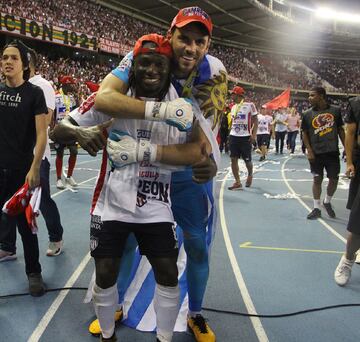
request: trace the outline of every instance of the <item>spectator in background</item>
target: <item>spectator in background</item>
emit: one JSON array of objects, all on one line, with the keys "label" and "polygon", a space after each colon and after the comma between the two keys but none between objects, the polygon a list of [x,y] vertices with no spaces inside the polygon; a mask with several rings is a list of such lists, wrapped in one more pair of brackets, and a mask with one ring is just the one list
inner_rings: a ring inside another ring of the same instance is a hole
[{"label": "spectator in background", "polygon": [[290,114],[287,115],[287,126],[288,134],[287,132],[288,150],[289,148],[291,154],[294,154],[295,149],[296,145],[296,141],[297,135],[299,131],[300,125],[300,117],[295,108],[296,107],[291,107],[290,110]]},{"label": "spectator in background", "polygon": [[252,143],[256,140],[256,136],[258,125],[257,111],[255,105],[251,102],[245,102],[244,94],[245,90],[239,86],[235,86],[232,90],[232,97],[234,101],[234,104],[231,110],[231,129],[229,137],[229,145],[231,161],[231,166],[235,181],[232,186],[228,187],[229,190],[241,190],[242,186],[240,178],[238,161],[240,157],[244,160],[248,173],[247,179],[245,185],[246,187],[250,187],[252,183],[253,172],[252,155],[251,157],[252,147]]},{"label": "spectator in background", "polygon": [[[40,185],[40,168],[41,160],[45,150],[46,142],[46,123],[45,116],[47,109],[43,92],[40,88],[28,82],[30,72],[29,68],[30,56],[28,47],[19,41],[13,41],[3,49],[1,61],[1,67],[5,77],[5,84],[0,84],[0,92],[1,96],[0,107],[1,116],[0,135],[0,209],[15,194],[24,183],[28,183],[30,190]],[[29,283],[29,291],[32,296],[42,296],[45,292],[45,288],[41,274],[41,266],[39,262],[39,248],[37,236],[30,228],[24,212],[12,217],[0,211],[0,261],[15,259],[16,253],[14,245],[9,246],[5,240],[9,235],[9,230],[15,230],[15,222],[22,239],[24,251],[25,267]]]},{"label": "spectator in background", "polygon": [[325,89],[321,87],[316,87],[309,93],[309,102],[313,107],[304,113],[301,126],[303,133],[303,140],[307,150],[311,171],[313,175],[313,185],[312,189],[314,202],[314,209],[308,214],[307,219],[316,219],[321,217],[320,203],[321,189],[325,168],[329,182],[323,204],[330,218],[336,218],[335,213],[330,202],[336,190],[338,182],[338,176],[340,171],[339,148],[338,138],[339,136],[344,146],[345,138],[345,133],[343,127],[343,122],[339,107],[329,105],[327,102]]},{"label": "spectator in background", "polygon": [[275,113],[274,118],[272,125],[274,126],[275,140],[276,154],[281,153],[279,154],[283,154],[284,142],[287,131],[287,114],[285,113],[286,109],[284,108],[280,108],[278,112]]},{"label": "spectator in background", "polygon": [[[75,84],[75,80],[70,76],[65,76],[60,79],[61,87],[58,94],[56,96],[56,116],[55,121],[56,123],[60,121],[70,113],[74,108],[78,106],[74,96],[75,90],[73,86]],[[58,189],[64,189],[65,187],[62,181],[62,172],[64,151],[66,147],[69,149],[70,154],[68,162],[68,168],[67,175],[65,179],[66,184],[73,188],[78,186],[72,175],[75,167],[78,152],[77,149],[77,142],[73,143],[75,144],[67,145],[57,143],[53,144],[56,150],[56,170],[57,180],[56,185]]]}]

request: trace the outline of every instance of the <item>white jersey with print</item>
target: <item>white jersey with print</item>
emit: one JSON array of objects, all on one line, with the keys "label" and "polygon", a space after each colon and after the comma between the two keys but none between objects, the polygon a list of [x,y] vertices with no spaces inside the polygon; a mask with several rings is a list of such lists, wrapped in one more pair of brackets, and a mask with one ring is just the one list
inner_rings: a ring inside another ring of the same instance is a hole
[{"label": "white jersey with print", "polygon": [[257,111],[255,105],[251,102],[242,102],[242,103],[234,105],[231,110],[231,114],[232,124],[231,128],[230,135],[235,136],[242,137],[246,137],[251,135],[251,117],[257,115]]},{"label": "white jersey with print", "polygon": [[270,134],[270,126],[272,122],[272,117],[268,115],[264,115],[260,114],[258,116],[258,124],[257,135],[268,134]]},{"label": "white jersey with print", "polygon": [[76,107],[76,103],[75,98],[71,95],[67,95],[59,93],[57,93],[55,99],[55,109],[56,107],[55,114],[55,118],[56,122],[58,122],[62,120],[66,115]]},{"label": "white jersey with print", "polygon": [[[102,164],[93,199],[92,214],[101,216],[102,221],[113,220],[132,223],[174,222],[171,209],[170,192],[171,170],[166,169],[162,166],[147,163],[131,164],[122,168],[112,170],[107,159],[106,151],[104,149]],[[135,138],[148,140],[152,143],[164,145],[186,142],[186,133],[179,132],[177,128],[168,125],[162,122],[128,119],[115,119],[108,131],[116,130],[124,132]],[[111,118],[87,105],[83,105],[69,114],[80,126],[92,126],[106,121]],[[172,100],[178,97],[172,86],[167,95],[165,100]],[[83,112],[84,107],[89,110]]]},{"label": "white jersey with print", "polygon": [[[39,75],[35,75],[29,79],[29,82],[41,88],[43,91],[47,107],[48,108],[54,111],[55,107],[55,92],[49,81],[48,81]],[[44,154],[43,159],[46,157],[50,163],[51,154],[50,147],[48,139],[47,138],[47,142]],[[49,113],[46,115],[50,115]]]}]

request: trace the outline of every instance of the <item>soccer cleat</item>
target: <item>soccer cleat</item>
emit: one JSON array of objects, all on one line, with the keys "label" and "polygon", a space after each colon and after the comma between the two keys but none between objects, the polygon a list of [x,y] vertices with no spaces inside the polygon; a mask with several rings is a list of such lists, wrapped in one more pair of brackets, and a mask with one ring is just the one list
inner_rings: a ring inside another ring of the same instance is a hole
[{"label": "soccer cleat", "polygon": [[228,190],[242,190],[242,184],[240,183],[235,182],[232,186],[228,187]]},{"label": "soccer cleat", "polygon": [[351,270],[354,263],[354,260],[350,260],[346,259],[345,255],[343,255],[335,271],[334,276],[335,281],[339,286],[343,286],[347,284],[350,279],[351,275]]},{"label": "soccer cleat", "polygon": [[72,187],[77,187],[78,185],[72,176],[68,177],[65,180],[66,184],[70,185]]},{"label": "soccer cleat", "polygon": [[206,321],[202,315],[199,314],[194,317],[188,317],[187,323],[190,330],[193,334],[197,342],[215,342],[216,338],[214,333],[206,322]]},{"label": "soccer cleat", "polygon": [[307,215],[307,219],[312,220],[314,220],[318,218],[321,218],[321,213],[320,209],[316,208],[315,208]]},{"label": "soccer cleat", "polygon": [[63,240],[56,242],[49,242],[49,245],[47,250],[46,253],[47,256],[59,256],[57,255],[61,254],[63,245]]},{"label": "soccer cleat", "polygon": [[246,187],[250,187],[252,183],[253,176],[251,175],[252,176],[248,176],[245,184]]},{"label": "soccer cleat", "polygon": [[28,273],[29,289],[30,295],[35,297],[39,297],[45,294],[45,286],[42,278],[41,273],[30,273],[29,275]]},{"label": "soccer cleat", "polygon": [[[101,330],[99,322],[99,320],[97,319],[90,324],[88,329],[91,334],[95,336],[97,336],[101,335]],[[123,317],[123,312],[121,308],[120,310],[116,311],[115,313],[114,320],[115,318],[115,323],[121,321]]]},{"label": "soccer cleat", "polygon": [[61,179],[58,179],[56,183],[56,187],[59,189],[65,189],[65,187]]},{"label": "soccer cleat", "polygon": [[0,249],[0,262],[10,261],[18,259],[17,258],[17,257],[15,252],[11,252],[5,251]]},{"label": "soccer cleat", "polygon": [[331,218],[335,218],[336,216],[336,215],[332,207],[331,203],[327,203],[323,202],[323,205],[326,210],[329,217]]}]

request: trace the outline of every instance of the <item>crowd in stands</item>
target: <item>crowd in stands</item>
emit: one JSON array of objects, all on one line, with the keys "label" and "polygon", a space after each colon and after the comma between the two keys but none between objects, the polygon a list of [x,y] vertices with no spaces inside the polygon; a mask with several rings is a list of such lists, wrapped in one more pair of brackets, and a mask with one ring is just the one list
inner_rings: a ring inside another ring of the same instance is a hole
[{"label": "crowd in stands", "polygon": [[[219,58],[224,64],[230,75],[240,81],[284,88],[289,87],[293,89],[309,90],[316,85],[324,85],[323,81],[327,82],[329,90],[348,93],[360,93],[360,86],[357,81],[360,77],[360,61],[307,58],[299,58],[235,48],[217,45],[213,45],[209,52]],[[1,12],[12,14],[76,31],[108,39],[132,46],[138,37],[147,33],[154,32],[165,34],[164,30],[123,14],[114,11],[92,2],[84,0],[39,0],[35,1],[31,0],[8,0],[0,5]],[[95,66],[88,64],[80,65],[76,62],[60,60],[53,60],[50,67],[54,69],[55,74],[66,72],[74,74],[80,71],[83,77],[89,77],[97,83],[106,72],[106,68],[96,66],[96,71],[92,70]],[[310,76],[309,69],[313,70]]]}]

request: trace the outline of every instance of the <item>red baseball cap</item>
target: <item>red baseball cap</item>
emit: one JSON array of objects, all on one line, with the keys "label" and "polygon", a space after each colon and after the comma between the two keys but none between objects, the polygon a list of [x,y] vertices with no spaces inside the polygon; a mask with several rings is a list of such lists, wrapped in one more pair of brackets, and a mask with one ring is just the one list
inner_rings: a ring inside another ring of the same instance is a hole
[{"label": "red baseball cap", "polygon": [[[166,56],[169,58],[173,57],[172,56],[172,49],[170,43],[167,38],[161,35],[157,34],[149,34],[141,37],[137,40],[134,47],[133,52],[134,57],[138,56],[139,54],[152,52],[154,53],[158,53]],[[151,42],[155,44],[154,48],[150,46],[144,47],[144,43],[146,43],[147,42]]]},{"label": "red baseball cap", "polygon": [[174,27],[181,28],[187,25],[192,22],[199,22],[204,25],[209,33],[210,37],[212,35],[213,25],[210,16],[203,10],[199,7],[193,6],[195,7],[189,7],[181,9],[180,9],[178,13],[174,18],[172,22],[170,28],[170,32]]},{"label": "red baseball cap", "polygon": [[59,78],[59,82],[62,84],[76,84],[76,82],[74,78],[70,76],[64,76]]},{"label": "red baseball cap", "polygon": [[245,90],[240,86],[236,86],[232,89],[231,93],[234,94],[239,95],[243,95],[245,92]]}]

